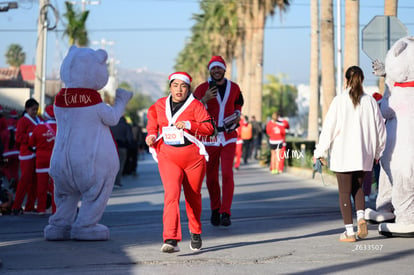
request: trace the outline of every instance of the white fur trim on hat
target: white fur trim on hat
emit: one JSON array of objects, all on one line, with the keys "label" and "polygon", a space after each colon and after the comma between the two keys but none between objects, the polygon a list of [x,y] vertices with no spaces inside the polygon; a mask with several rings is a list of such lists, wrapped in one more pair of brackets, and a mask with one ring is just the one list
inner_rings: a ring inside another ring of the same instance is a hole
[{"label": "white fur trim on hat", "polygon": [[189,76],[185,74],[181,73],[174,73],[170,75],[169,80],[170,82],[174,80],[174,79],[178,79],[183,81],[187,84],[189,85],[191,84],[191,80]]},{"label": "white fur trim on hat", "polygon": [[209,72],[213,67],[217,66],[220,67],[225,70],[226,70],[226,66],[222,63],[217,61],[215,61],[210,64],[208,70],[209,68]]}]

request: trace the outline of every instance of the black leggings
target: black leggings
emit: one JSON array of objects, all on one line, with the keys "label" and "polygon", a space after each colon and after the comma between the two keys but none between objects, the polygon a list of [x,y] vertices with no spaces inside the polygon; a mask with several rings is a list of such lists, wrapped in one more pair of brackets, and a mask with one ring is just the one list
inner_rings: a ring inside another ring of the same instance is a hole
[{"label": "black leggings", "polygon": [[338,183],[339,197],[339,201],[341,213],[345,224],[352,224],[353,220],[351,198],[351,194],[355,203],[355,210],[364,210],[365,206],[364,193],[362,188],[365,171],[354,171],[352,172],[337,172],[336,175]]}]

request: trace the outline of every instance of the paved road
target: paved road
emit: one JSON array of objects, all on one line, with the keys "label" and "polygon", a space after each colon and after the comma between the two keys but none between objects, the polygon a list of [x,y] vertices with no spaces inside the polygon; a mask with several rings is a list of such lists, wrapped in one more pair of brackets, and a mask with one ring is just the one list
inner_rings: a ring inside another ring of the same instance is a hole
[{"label": "paved road", "polygon": [[195,254],[189,247],[189,236],[183,198],[181,203],[183,234],[183,241],[179,244],[181,251],[174,254],[160,253],[162,242],[162,225],[163,191],[156,165],[148,155],[145,160],[139,160],[138,177],[128,176],[123,178],[124,187],[114,190],[101,223],[110,227],[111,237],[109,241],[99,242],[79,242],[75,241],[49,242],[43,240],[42,230],[47,223],[47,217],[26,215],[0,217],[0,258],[2,262],[0,274],[88,274],[259,274],[412,274],[414,255],[414,239],[400,238],[386,238],[379,235],[375,225],[369,225],[369,235],[367,239],[352,244],[338,242],[338,236],[344,230],[339,210],[337,190],[334,184],[323,185],[319,178],[312,180],[309,175],[292,174],[272,175],[257,163],[242,166],[236,173],[236,187],[232,211],[232,224],[229,228],[211,226],[209,222],[210,213],[207,189],[203,187],[203,211],[202,215],[203,229],[203,249]]}]

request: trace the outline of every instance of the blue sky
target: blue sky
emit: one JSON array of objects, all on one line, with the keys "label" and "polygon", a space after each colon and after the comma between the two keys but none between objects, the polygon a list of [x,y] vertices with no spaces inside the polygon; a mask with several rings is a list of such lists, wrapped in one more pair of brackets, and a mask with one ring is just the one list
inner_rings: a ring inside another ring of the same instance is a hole
[{"label": "blue sky", "polygon": [[[190,37],[190,30],[194,23],[192,15],[199,12],[199,2],[195,0],[101,0],[99,5],[86,5],[90,13],[87,23],[90,39],[97,43],[90,46],[96,48],[101,47],[100,41],[104,40],[114,42],[113,45],[106,45],[106,50],[119,62],[117,66],[123,68],[146,68],[150,71],[168,74],[172,72],[176,58],[184,46],[186,39]],[[286,83],[308,84],[309,72],[310,13],[309,0],[292,0],[288,12],[280,17],[279,11],[273,18],[269,18],[266,25],[264,56],[264,74],[284,74]],[[35,64],[37,18],[39,13],[38,1],[30,0],[21,0],[19,4],[19,8],[0,13],[0,67],[7,67],[4,55],[8,46],[13,43],[21,44],[26,55],[26,64]],[[59,21],[56,31],[48,31],[47,62],[47,68],[48,76],[54,73],[58,73],[60,64],[67,50],[67,38],[62,38],[63,23]],[[383,14],[383,0],[361,0],[360,5],[360,20],[361,30],[374,16]],[[414,2],[410,0],[399,0],[398,18],[407,27],[409,35],[414,35]],[[374,85],[376,80],[371,74],[370,60],[361,50],[360,57],[360,65],[366,73],[365,85]],[[65,12],[64,0],[49,0],[61,15]],[[53,24],[55,20],[53,15],[50,11],[49,15]],[[334,0],[334,13],[336,13],[336,0]],[[83,5],[75,5],[80,10]],[[342,15],[342,24],[344,24],[344,15]],[[345,1],[341,0],[343,8]]]}]

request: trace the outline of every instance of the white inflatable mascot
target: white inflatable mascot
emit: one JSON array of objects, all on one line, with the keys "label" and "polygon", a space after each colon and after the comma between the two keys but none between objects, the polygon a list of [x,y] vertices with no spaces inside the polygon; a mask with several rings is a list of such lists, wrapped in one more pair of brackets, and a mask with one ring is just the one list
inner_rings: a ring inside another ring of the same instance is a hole
[{"label": "white inflatable mascot", "polygon": [[[387,136],[386,148],[381,159],[381,168],[379,184],[379,191],[376,203],[376,210],[366,209],[366,219],[379,223],[379,234],[390,237],[414,237],[414,37],[410,36],[402,38],[395,43],[387,53],[384,71],[384,65],[377,61],[373,62],[374,74],[379,75],[385,75],[387,87],[381,105],[381,112],[386,120]],[[395,222],[389,222],[395,219]]]},{"label": "white inflatable mascot", "polygon": [[[103,102],[97,90],[102,89],[108,81],[107,54],[104,50],[96,50],[72,46],[62,63],[60,74],[65,86],[56,96],[54,108],[57,124],[57,134],[50,167],[50,174],[55,184],[55,199],[57,207],[56,213],[49,218],[49,223],[44,230],[44,239],[52,241],[73,239],[78,240],[109,240],[109,229],[105,226],[98,223],[102,216],[111,193],[119,167],[119,161],[116,146],[112,137],[109,126],[113,126],[117,124],[124,111],[126,104],[132,98],[132,93],[120,89],[116,91],[115,105],[111,107]],[[77,214],[78,203],[81,199],[81,205]]]}]

